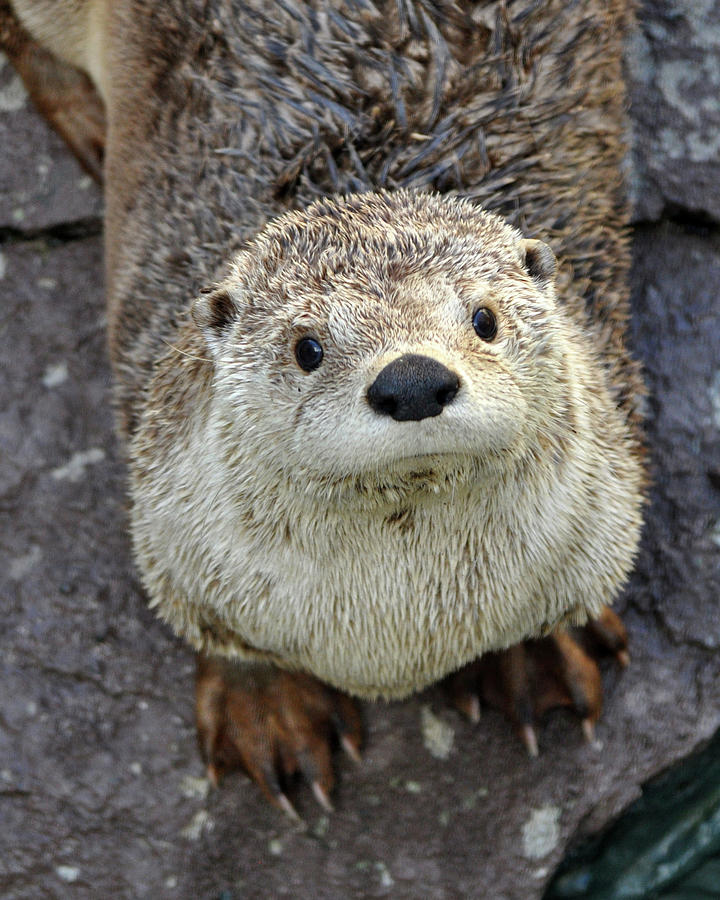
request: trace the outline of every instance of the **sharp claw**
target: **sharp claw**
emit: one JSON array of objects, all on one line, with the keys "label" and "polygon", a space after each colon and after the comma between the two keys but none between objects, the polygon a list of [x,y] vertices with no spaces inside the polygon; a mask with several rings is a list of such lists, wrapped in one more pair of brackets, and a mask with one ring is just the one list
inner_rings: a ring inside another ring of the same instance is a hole
[{"label": "sharp claw", "polygon": [[478,696],[473,694],[469,700],[466,714],[470,722],[475,725],[479,723],[481,719],[481,711],[480,702]]},{"label": "sharp claw", "polygon": [[317,781],[313,781],[312,788],[314,795],[316,799],[326,812],[330,813],[334,813],[334,808],[325,791]]},{"label": "sharp claw", "polygon": [[360,752],[347,735],[344,735],[341,739],[341,745],[346,754],[357,764],[362,763],[362,758]]},{"label": "sharp claw", "polygon": [[618,662],[622,668],[627,668],[630,662],[630,653],[625,649],[617,651],[615,655]]},{"label": "sharp claw", "polygon": [[582,720],[582,730],[587,743],[591,744],[591,745],[595,743],[595,726],[593,722],[589,717]]},{"label": "sharp claw", "polygon": [[214,764],[208,764],[206,775],[212,787],[217,788],[219,784],[219,778],[217,770]]},{"label": "sharp claw", "polygon": [[285,794],[281,793],[276,796],[277,803],[281,810],[293,821],[300,824],[303,820],[301,818]]},{"label": "sharp claw", "polygon": [[454,704],[461,714],[467,718],[473,724],[478,724],[481,718],[481,710],[479,698],[476,694],[464,693],[454,698]]},{"label": "sharp claw", "polygon": [[537,758],[539,754],[537,739],[535,731],[532,725],[526,724],[521,727],[520,735],[523,743],[530,757]]}]

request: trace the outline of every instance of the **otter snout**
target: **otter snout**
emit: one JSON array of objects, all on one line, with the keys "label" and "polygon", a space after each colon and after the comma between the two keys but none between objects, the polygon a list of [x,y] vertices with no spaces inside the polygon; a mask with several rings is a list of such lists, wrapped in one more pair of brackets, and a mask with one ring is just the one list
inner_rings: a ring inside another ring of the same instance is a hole
[{"label": "otter snout", "polygon": [[433,358],[415,354],[405,354],[384,367],[368,390],[367,399],[371,407],[380,414],[387,415],[398,421],[416,421],[439,415],[447,405],[453,401],[459,389],[460,383],[457,375]]}]

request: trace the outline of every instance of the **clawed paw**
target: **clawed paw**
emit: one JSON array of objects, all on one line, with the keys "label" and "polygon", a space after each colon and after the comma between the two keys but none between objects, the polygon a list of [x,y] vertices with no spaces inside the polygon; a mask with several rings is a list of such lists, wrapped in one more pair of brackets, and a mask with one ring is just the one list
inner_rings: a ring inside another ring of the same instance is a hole
[{"label": "clawed paw", "polygon": [[481,701],[500,709],[511,719],[529,754],[534,757],[538,755],[536,724],[549,709],[569,706],[581,720],[583,733],[590,743],[595,740],[595,726],[601,714],[603,696],[601,675],[598,660],[602,655],[613,655],[623,668],[629,663],[626,630],[620,618],[605,606],[600,616],[583,627],[569,630],[559,629],[546,638],[522,642],[504,651],[488,654],[446,679],[445,686],[452,703],[473,722],[479,721]]},{"label": "clawed paw", "polygon": [[[362,731],[359,709],[353,699],[306,674],[288,672],[269,665],[246,664],[199,656],[196,687],[196,711],[198,736],[209,779],[215,784],[229,771],[243,769],[259,786],[271,803],[295,820],[300,819],[286,792],[298,775],[308,783],[323,810],[332,811],[331,797],[335,781],[332,757],[333,746],[338,743],[352,759],[359,762]],[[501,652],[490,653],[446,679],[443,685],[454,705],[473,722],[479,721],[482,702],[500,709],[511,719],[530,756],[538,756],[536,724],[552,707],[570,707],[581,720],[584,736],[592,743],[602,708],[602,681],[598,660],[601,655],[614,655],[621,667],[628,665],[627,635],[620,618],[607,607],[598,618],[580,629],[558,629],[547,638],[525,641]]]},{"label": "clawed paw", "polygon": [[257,783],[271,803],[295,820],[300,818],[287,795],[287,790],[294,778],[301,776],[309,784],[318,803],[327,811],[332,811],[331,796],[335,780],[332,759],[333,744],[337,741],[352,759],[360,761],[361,721],[358,707],[351,698],[307,675],[283,671],[272,666],[237,663],[200,656],[198,662],[196,689],[196,715],[200,749],[207,766],[208,777],[215,785],[229,770],[242,769]]}]

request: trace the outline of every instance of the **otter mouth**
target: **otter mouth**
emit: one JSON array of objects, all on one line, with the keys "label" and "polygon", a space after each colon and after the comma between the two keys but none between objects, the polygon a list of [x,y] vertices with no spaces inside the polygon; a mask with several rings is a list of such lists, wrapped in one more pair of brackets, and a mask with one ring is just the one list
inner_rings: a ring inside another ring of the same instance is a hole
[{"label": "otter mouth", "polygon": [[395,471],[404,476],[412,474],[416,470],[423,473],[444,472],[458,469],[468,464],[469,454],[461,454],[450,450],[444,451],[433,450],[425,452],[417,452],[402,454],[387,461],[386,472],[391,476]]},{"label": "otter mouth", "polygon": [[431,478],[437,475],[444,474],[448,469],[456,467],[447,465],[449,459],[453,459],[453,454],[427,453],[406,455],[392,462],[401,464],[396,468],[395,466],[389,467],[388,475],[392,476],[396,472],[404,479],[422,479]]},{"label": "otter mouth", "polygon": [[408,498],[414,495],[435,494],[453,490],[458,484],[474,478],[475,467],[468,464],[468,460],[450,452],[444,453],[431,452],[427,453],[410,454],[392,459],[384,468],[361,472],[348,481],[357,493],[366,497],[374,496],[379,502],[396,500],[402,497]]}]

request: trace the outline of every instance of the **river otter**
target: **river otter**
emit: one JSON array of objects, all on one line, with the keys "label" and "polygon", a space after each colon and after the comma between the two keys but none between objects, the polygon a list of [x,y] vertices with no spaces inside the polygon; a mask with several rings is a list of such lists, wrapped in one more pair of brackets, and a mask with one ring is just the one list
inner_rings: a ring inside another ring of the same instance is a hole
[{"label": "river otter", "polygon": [[[594,634],[623,656],[623,628],[602,605],[610,602],[629,570],[639,536],[643,483],[638,407],[643,385],[623,342],[627,312],[621,41],[630,16],[625,2],[345,3],[138,3],[23,3],[14,4],[22,25],[91,77],[105,103],[109,331],[120,430],[129,447],[134,544],[152,604],[201,650],[197,702],[200,739],[212,775],[239,762],[287,812],[281,774],[301,768],[324,804],[333,782],[327,741],[333,719],[350,753],[360,746],[356,709],[344,694],[400,696],[447,674],[481,654],[592,613]],[[572,701],[590,729],[600,710],[597,667],[561,629],[552,638],[551,681],[531,696],[522,644],[493,660],[530,750],[535,750],[531,707]],[[474,713],[472,670],[456,677],[458,703]],[[73,28],[57,28],[56,6],[72,15]]]}]

